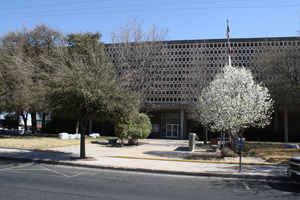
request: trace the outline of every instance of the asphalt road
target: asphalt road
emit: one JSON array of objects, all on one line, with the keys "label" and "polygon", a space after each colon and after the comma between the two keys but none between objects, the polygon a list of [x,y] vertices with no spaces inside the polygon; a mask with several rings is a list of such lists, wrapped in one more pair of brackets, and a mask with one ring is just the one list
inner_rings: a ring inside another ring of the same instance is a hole
[{"label": "asphalt road", "polygon": [[223,200],[246,199],[252,200],[265,199],[263,200],[276,199],[280,200],[287,199],[300,199],[300,183],[279,181],[263,181],[244,179],[231,179],[200,177],[168,175],[144,173],[125,172],[120,171],[79,168],[60,166],[31,163],[20,163],[0,160],[0,200],[71,200],[112,199],[133,200],[164,199],[181,200],[194,199]]}]

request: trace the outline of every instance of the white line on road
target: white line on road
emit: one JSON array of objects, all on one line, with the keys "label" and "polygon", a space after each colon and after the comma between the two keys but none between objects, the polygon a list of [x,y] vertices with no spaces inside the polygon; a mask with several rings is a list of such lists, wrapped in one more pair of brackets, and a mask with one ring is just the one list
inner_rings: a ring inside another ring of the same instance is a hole
[{"label": "white line on road", "polygon": [[80,175],[84,173],[83,172],[79,172],[79,173],[72,175],[68,175],[53,169],[49,168],[45,166],[41,165],[41,167],[47,170],[57,174],[68,178],[72,178]]},{"label": "white line on road", "polygon": [[246,190],[250,190],[250,187],[244,182],[242,182],[242,183],[246,189]]},{"label": "white line on road", "polygon": [[33,164],[31,163],[26,164],[17,166],[14,167],[14,166],[1,169],[0,170],[0,171],[4,171],[16,169],[29,166]]},{"label": "white line on road", "polygon": [[63,173],[61,173],[57,171],[46,167],[41,165],[41,167],[47,170],[57,174],[65,177],[69,177],[69,176]]}]

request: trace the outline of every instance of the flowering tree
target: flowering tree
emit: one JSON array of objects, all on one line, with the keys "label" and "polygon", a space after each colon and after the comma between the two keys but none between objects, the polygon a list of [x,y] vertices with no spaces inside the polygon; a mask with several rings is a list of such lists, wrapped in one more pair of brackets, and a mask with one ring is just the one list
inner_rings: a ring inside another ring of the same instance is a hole
[{"label": "flowering tree", "polygon": [[215,79],[205,88],[203,89],[196,105],[197,118],[203,125],[207,127],[213,132],[228,132],[234,138],[236,138],[242,130],[251,126],[254,127],[264,127],[270,124],[273,111],[273,101],[270,96],[268,89],[255,82],[250,71],[244,68],[237,68],[227,65],[224,68],[222,73],[216,75]]}]

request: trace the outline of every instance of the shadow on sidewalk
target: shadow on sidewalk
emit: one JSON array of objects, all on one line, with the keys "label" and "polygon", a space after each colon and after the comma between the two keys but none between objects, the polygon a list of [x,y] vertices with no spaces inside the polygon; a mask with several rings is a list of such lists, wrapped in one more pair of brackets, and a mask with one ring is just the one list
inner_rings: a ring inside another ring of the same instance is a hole
[{"label": "shadow on sidewalk", "polygon": [[59,161],[69,161],[73,159],[71,158],[78,157],[78,155],[70,153],[67,153],[55,151],[51,151],[35,150],[13,150],[5,152],[0,152],[0,157],[4,158],[15,159],[34,160],[40,160]]},{"label": "shadow on sidewalk", "polygon": [[165,158],[174,158],[183,159],[185,156],[184,152],[172,151],[146,151],[148,152],[144,152],[144,154],[157,156]]},{"label": "shadow on sidewalk", "polygon": [[198,151],[192,152],[188,151],[188,148],[184,147],[176,148],[176,149],[172,151],[148,151],[143,153],[145,154],[157,156],[164,158],[174,158],[192,160],[220,160],[222,157],[220,153],[212,152],[201,151],[197,152]]}]

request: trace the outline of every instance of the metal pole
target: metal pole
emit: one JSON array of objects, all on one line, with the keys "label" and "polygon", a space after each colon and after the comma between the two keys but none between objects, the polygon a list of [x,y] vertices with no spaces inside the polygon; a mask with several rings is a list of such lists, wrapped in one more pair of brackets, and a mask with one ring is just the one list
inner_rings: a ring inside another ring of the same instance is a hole
[{"label": "metal pole", "polygon": [[242,168],[242,150],[240,150],[240,154],[239,165],[239,172],[241,172]]}]

